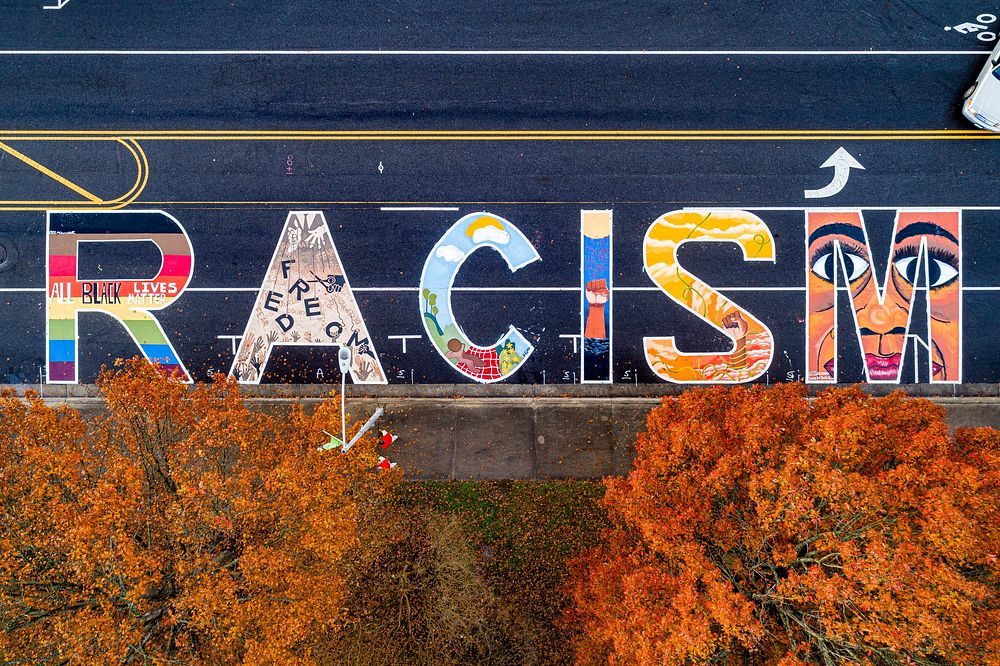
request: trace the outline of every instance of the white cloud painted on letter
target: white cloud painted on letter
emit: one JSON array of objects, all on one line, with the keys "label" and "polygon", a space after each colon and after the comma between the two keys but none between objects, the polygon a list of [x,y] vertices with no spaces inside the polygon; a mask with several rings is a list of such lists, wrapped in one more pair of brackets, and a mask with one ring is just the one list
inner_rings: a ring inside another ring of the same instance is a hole
[{"label": "white cloud painted on letter", "polygon": [[438,248],[435,253],[435,256],[448,262],[458,262],[464,257],[465,253],[455,245],[445,245]]},{"label": "white cloud painted on letter", "polygon": [[509,243],[510,239],[510,233],[491,225],[480,228],[473,232],[472,238],[474,243],[478,244],[487,242],[491,242],[498,245],[505,245]]}]

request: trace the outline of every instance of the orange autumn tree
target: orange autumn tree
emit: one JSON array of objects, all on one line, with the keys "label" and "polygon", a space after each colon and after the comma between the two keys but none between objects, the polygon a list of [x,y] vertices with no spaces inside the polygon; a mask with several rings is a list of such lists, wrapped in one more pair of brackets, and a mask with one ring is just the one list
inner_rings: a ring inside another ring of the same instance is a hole
[{"label": "orange autumn tree", "polygon": [[801,384],[772,387],[697,389],[666,399],[648,415],[647,431],[638,437],[635,466],[626,479],[608,479],[605,504],[613,523],[605,544],[575,562],[569,590],[575,604],[569,618],[579,630],[577,663],[652,664],[738,663],[817,664],[1000,664],[1000,432],[988,428],[965,431],[950,439],[941,407],[897,393],[876,399],[856,389],[826,390],[811,404]]},{"label": "orange autumn tree", "polygon": [[167,379],[154,367],[136,358],[120,373],[104,372],[98,380],[108,411],[87,423],[73,408],[48,406],[33,395],[23,402],[8,391],[0,401],[0,663],[246,663],[251,664],[312,663],[315,645],[341,625],[346,588],[345,559],[358,540],[359,520],[387,493],[397,475],[374,472],[374,443],[360,444],[348,455],[316,449],[326,438],[321,431],[339,429],[339,404],[328,399],[308,414],[298,405],[283,413],[248,409],[235,382],[225,379],[193,388]]}]

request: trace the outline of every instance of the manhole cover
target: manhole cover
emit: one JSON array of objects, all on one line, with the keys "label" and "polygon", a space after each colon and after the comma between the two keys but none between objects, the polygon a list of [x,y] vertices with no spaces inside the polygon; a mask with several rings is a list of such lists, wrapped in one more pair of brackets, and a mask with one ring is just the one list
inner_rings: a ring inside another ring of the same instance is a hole
[{"label": "manhole cover", "polygon": [[0,274],[13,268],[16,263],[18,258],[18,254],[16,246],[11,239],[4,236],[0,236]]}]

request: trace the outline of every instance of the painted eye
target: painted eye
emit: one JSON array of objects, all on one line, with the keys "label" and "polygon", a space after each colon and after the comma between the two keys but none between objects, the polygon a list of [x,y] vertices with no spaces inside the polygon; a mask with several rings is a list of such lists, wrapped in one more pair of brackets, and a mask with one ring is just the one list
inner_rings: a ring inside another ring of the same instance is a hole
[{"label": "painted eye", "polygon": [[[821,249],[814,257],[811,269],[814,274],[828,282],[834,282],[834,253],[832,249],[825,251]],[[848,282],[853,282],[865,274],[869,267],[869,263],[861,256],[842,248],[841,253],[847,276]]]},{"label": "painted eye", "polygon": [[[958,275],[958,270],[950,264],[930,256],[928,263],[929,273],[928,281],[931,288],[938,288],[954,282]],[[895,267],[901,278],[911,285],[915,283],[919,266],[917,257],[911,256],[898,259],[895,263]]]},{"label": "painted eye", "polygon": [[829,282],[832,282],[833,252],[827,252],[816,257],[811,267],[812,272],[819,277]]},{"label": "painted eye", "polygon": [[947,263],[933,258],[930,259],[930,284],[931,288],[936,288],[944,286],[954,281],[958,275],[958,270],[954,267]]},{"label": "painted eye", "polygon": [[844,251],[842,254],[847,275],[848,282],[853,282],[862,276],[869,269],[869,263],[859,255]]},{"label": "painted eye", "polygon": [[917,257],[913,256],[909,256],[897,260],[894,264],[897,272],[904,281],[911,285],[915,283],[918,266]]}]

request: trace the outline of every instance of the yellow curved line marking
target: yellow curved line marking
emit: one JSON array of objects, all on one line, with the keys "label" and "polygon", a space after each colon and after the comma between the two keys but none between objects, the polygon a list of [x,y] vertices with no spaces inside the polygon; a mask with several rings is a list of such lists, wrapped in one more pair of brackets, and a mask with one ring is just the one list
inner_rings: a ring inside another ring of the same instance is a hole
[{"label": "yellow curved line marking", "polygon": [[114,208],[120,208],[125,206],[135,200],[144,189],[148,180],[149,169],[148,168],[148,160],[140,145],[133,138],[120,138],[116,141],[128,150],[136,162],[137,168],[137,176],[132,188],[124,194],[106,203],[115,204]]},{"label": "yellow curved line marking", "polygon": [[29,137],[25,136],[18,139],[39,141],[56,140],[89,141],[113,141],[123,146],[132,156],[136,163],[137,173],[135,181],[126,193],[113,199],[107,200],[96,196],[10,147],[0,142],[0,148],[85,197],[89,201],[69,200],[0,200],[0,210],[25,211],[60,209],[64,208],[83,209],[119,209],[134,201],[141,193],[147,184],[149,175],[148,160],[142,148],[133,137],[93,137],[37,136]]}]

